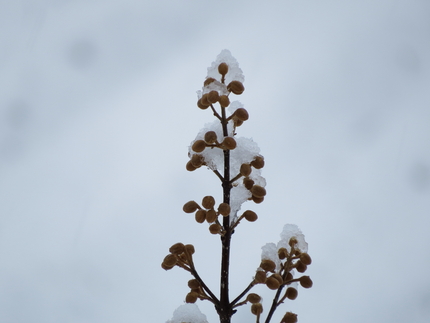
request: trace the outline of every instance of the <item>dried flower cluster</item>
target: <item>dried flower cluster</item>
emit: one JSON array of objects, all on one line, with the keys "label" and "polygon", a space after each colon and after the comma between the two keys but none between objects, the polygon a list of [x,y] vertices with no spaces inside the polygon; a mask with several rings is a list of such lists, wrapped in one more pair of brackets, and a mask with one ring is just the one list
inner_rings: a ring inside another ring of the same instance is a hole
[{"label": "dried flower cluster", "polygon": [[[200,277],[193,262],[194,246],[190,244],[177,243],[171,246],[168,254],[162,262],[162,269],[169,270],[176,266],[190,272],[194,278],[188,281],[189,292],[185,297],[185,303],[195,303],[198,299],[207,300],[213,303],[222,323],[229,323],[237,307],[250,303],[250,311],[256,316],[256,323],[260,322],[263,311],[262,299],[258,294],[249,292],[256,284],[265,284],[270,290],[277,290],[265,322],[269,323],[277,307],[287,299],[294,300],[298,293],[297,288],[298,284],[305,288],[311,288],[312,282],[308,275],[294,278],[294,272],[304,273],[311,263],[311,259],[307,252],[307,245],[300,230],[294,225],[286,225],[279,245],[269,244],[263,247],[262,261],[248,287],[230,302],[229,286],[230,242],[235,229],[243,219],[253,223],[258,217],[254,211],[248,209],[238,216],[241,205],[247,201],[262,203],[266,194],[265,181],[261,174],[261,169],[265,166],[264,158],[260,155],[258,146],[250,139],[236,137],[236,129],[249,119],[249,114],[239,101],[230,101],[232,95],[241,95],[244,91],[244,78],[241,70],[229,51],[224,50],[208,70],[208,75],[204,82],[202,91],[198,91],[197,106],[203,110],[210,109],[217,120],[204,128],[190,145],[189,160],[186,165],[187,171],[194,171],[202,166],[210,168],[222,183],[222,201],[217,202],[213,196],[204,196],[199,204],[193,200],[184,204],[183,209],[185,213],[194,213],[195,220],[199,223],[207,223],[210,233],[221,236],[222,254],[219,297],[212,292]],[[287,311],[280,323],[297,322],[297,315]],[[190,323],[197,323],[198,320],[188,319]],[[169,322],[176,323],[175,319]]]}]

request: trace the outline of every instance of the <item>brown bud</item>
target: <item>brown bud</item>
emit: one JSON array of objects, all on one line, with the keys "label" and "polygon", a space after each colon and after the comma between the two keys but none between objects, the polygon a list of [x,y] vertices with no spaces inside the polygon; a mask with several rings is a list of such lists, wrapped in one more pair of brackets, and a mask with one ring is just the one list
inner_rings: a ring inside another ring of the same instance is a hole
[{"label": "brown bud", "polygon": [[275,290],[279,288],[281,284],[280,283],[277,278],[270,276],[272,277],[267,278],[266,283],[266,285],[269,289],[274,290]]},{"label": "brown bud", "polygon": [[228,97],[229,96],[223,95],[220,96],[218,101],[221,106],[222,107],[224,108],[229,106],[230,105],[230,101]]},{"label": "brown bud", "polygon": [[200,209],[199,205],[194,201],[190,201],[186,203],[185,203],[183,207],[183,211],[186,213],[192,213],[196,211],[198,209]]},{"label": "brown bud", "polygon": [[239,81],[235,81],[237,80],[230,82],[227,87],[228,91],[233,92],[235,94],[239,95],[243,93],[244,89],[244,88],[243,84]]},{"label": "brown bud", "polygon": [[175,266],[168,266],[163,262],[161,265],[161,267],[165,270],[169,270],[173,268]]},{"label": "brown bud", "polygon": [[216,103],[219,99],[219,95],[218,91],[213,90],[208,93],[208,98],[207,96],[208,102],[212,103]]},{"label": "brown bud", "polygon": [[274,272],[276,265],[272,260],[268,259],[263,259],[260,264],[260,266],[264,271],[269,272],[267,271]]},{"label": "brown bud", "polygon": [[264,271],[258,270],[256,273],[255,278],[254,276],[254,281],[257,283],[265,283],[267,278],[266,276],[266,272]]},{"label": "brown bud", "polygon": [[238,120],[243,121],[244,121],[248,120],[249,116],[249,115],[246,109],[242,108],[238,108],[234,113],[234,115]]},{"label": "brown bud", "polygon": [[256,221],[258,217],[256,213],[250,210],[248,210],[243,213],[244,218],[250,222],[252,222]]},{"label": "brown bud", "polygon": [[215,223],[214,223],[209,226],[209,230],[211,234],[217,234],[221,232],[221,226],[219,224]]},{"label": "brown bud", "polygon": [[236,118],[233,118],[233,122],[235,127],[238,127],[242,125],[243,123],[244,122]]},{"label": "brown bud", "polygon": [[215,200],[213,196],[205,196],[202,200],[202,206],[207,209],[211,209],[213,208],[215,204]]},{"label": "brown bud", "polygon": [[[210,106],[202,103],[202,99],[199,99],[197,102],[197,106],[201,109],[203,110],[208,108]],[[206,100],[205,102],[207,102]]]},{"label": "brown bud", "polygon": [[206,212],[206,221],[209,223],[211,223],[215,222],[218,216],[215,210],[213,209],[211,209]]},{"label": "brown bud", "polygon": [[308,265],[310,265],[312,262],[312,260],[310,256],[308,255],[310,254],[305,253],[301,253],[300,256],[300,260],[303,264]]},{"label": "brown bud", "polygon": [[185,245],[185,252],[189,254],[190,255],[194,254],[195,253],[195,249],[193,245],[192,244],[189,244]]},{"label": "brown bud", "polygon": [[186,170],[191,171],[193,171],[197,169],[192,163],[191,160],[187,162],[186,166]]},{"label": "brown bud", "polygon": [[197,301],[198,297],[198,293],[194,292],[189,292],[186,296],[185,302],[188,303],[195,303]]},{"label": "brown bud", "polygon": [[298,293],[297,289],[296,289],[292,287],[288,287],[286,291],[286,294],[285,294],[288,299],[293,300],[297,298],[298,294]]},{"label": "brown bud", "polygon": [[204,106],[210,106],[211,104],[208,99],[208,95],[206,92],[205,95],[204,93],[200,99],[201,105]]},{"label": "brown bud", "polygon": [[222,75],[224,76],[225,75],[228,73],[228,65],[224,62],[222,62],[218,67],[218,72]]},{"label": "brown bud", "polygon": [[251,305],[251,313],[255,315],[260,315],[263,311],[263,307],[261,303],[255,303]]},{"label": "brown bud", "polygon": [[252,179],[245,177],[247,178],[244,178],[243,182],[246,189],[251,190],[252,186],[253,188],[254,182]]},{"label": "brown bud", "polygon": [[206,217],[206,211],[202,209],[198,210],[197,211],[195,214],[195,218],[198,223],[203,223],[205,221]]},{"label": "brown bud", "polygon": [[297,260],[296,267],[297,271],[301,273],[304,273],[307,269],[307,265],[306,265],[299,260],[298,262]]},{"label": "brown bud", "polygon": [[261,301],[261,297],[257,294],[253,293],[249,293],[251,294],[248,294],[246,300],[249,301],[249,302],[254,304],[255,303],[259,303]]},{"label": "brown bud", "polygon": [[204,86],[206,86],[215,81],[215,79],[210,77],[208,77],[204,82]]},{"label": "brown bud", "polygon": [[299,281],[302,287],[307,288],[311,288],[313,284],[313,283],[309,276],[303,276],[301,277],[300,277]]},{"label": "brown bud", "polygon": [[192,150],[198,153],[202,152],[206,147],[206,144],[204,140],[197,140],[193,143],[192,148]]},{"label": "brown bud", "polygon": [[196,279],[192,279],[188,281],[188,287],[191,289],[197,289],[201,287],[200,282]]},{"label": "brown bud", "polygon": [[263,202],[264,201],[264,197],[257,197],[253,195],[252,198],[253,201],[258,204]]},{"label": "brown bud", "polygon": [[289,281],[293,280],[293,274],[292,276],[291,272],[288,272],[285,279],[285,282],[289,282]]},{"label": "brown bud", "polygon": [[252,170],[250,165],[248,164],[242,164],[240,168],[240,173],[241,175],[246,177],[249,176]]},{"label": "brown bud", "polygon": [[218,208],[218,212],[222,215],[224,216],[228,216],[230,213],[231,209],[229,204],[225,203],[221,203]]},{"label": "brown bud", "polygon": [[296,237],[291,237],[289,241],[289,245],[292,247],[294,247],[298,242]]},{"label": "brown bud", "polygon": [[164,259],[162,263],[164,265],[167,267],[172,267],[176,265],[178,260],[176,256],[173,254],[168,254]]},{"label": "brown bud", "polygon": [[265,163],[264,162],[264,158],[261,156],[256,156],[254,160],[251,163],[251,164],[254,168],[259,169],[263,168]]},{"label": "brown bud", "polygon": [[235,149],[237,145],[235,139],[232,137],[225,137],[222,143],[222,148],[224,149],[231,150]]},{"label": "brown bud", "polygon": [[184,252],[185,248],[183,243],[177,243],[173,245],[169,248],[169,252],[171,252],[173,254],[180,254]]},{"label": "brown bud", "polygon": [[217,140],[217,136],[215,132],[213,131],[210,131],[206,132],[206,133],[204,137],[204,141],[208,143],[208,144],[212,144],[216,142]]},{"label": "brown bud", "polygon": [[253,196],[261,198],[264,197],[266,195],[266,191],[263,187],[258,185],[254,185],[251,190],[252,195],[255,195]]},{"label": "brown bud", "polygon": [[282,276],[280,274],[276,273],[274,274],[272,274],[271,277],[273,277],[278,280],[278,282],[282,285],[284,281],[283,280]]},{"label": "brown bud", "polygon": [[278,251],[278,255],[279,259],[283,260],[284,259],[288,256],[288,252],[287,249],[282,247],[282,249],[281,247]]},{"label": "brown bud", "polygon": [[298,315],[291,312],[287,312],[282,319],[280,323],[297,323],[298,321],[297,316]]},{"label": "brown bud", "polygon": [[190,161],[191,161],[192,166],[194,166],[196,168],[202,167],[200,166],[203,165],[204,161],[204,159],[202,155],[197,154],[193,154]]}]

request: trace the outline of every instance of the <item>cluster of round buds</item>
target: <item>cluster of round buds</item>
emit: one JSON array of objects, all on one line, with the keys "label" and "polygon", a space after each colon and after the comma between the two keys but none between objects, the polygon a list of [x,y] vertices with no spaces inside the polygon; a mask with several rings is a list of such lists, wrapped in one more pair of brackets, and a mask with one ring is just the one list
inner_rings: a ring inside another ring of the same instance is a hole
[{"label": "cluster of round buds", "polygon": [[192,264],[192,256],[195,251],[194,246],[190,244],[185,245],[182,243],[177,243],[173,245],[169,248],[170,255],[169,253],[163,260],[161,267],[166,270],[170,270],[175,266],[179,266],[187,270]]},{"label": "cluster of round buds", "polygon": [[188,281],[188,287],[190,288],[190,292],[186,295],[185,302],[188,303],[194,303],[199,299],[204,299],[208,298],[201,285],[198,279],[192,279]]},{"label": "cluster of round buds", "polygon": [[205,160],[203,156],[199,154],[194,154],[190,157],[192,158],[187,162],[186,167],[187,170],[189,171],[193,171],[201,167],[201,166],[206,165]]},{"label": "cluster of round buds", "polygon": [[[215,208],[215,201],[214,197],[210,196],[205,196],[202,200],[202,208],[198,203],[194,201],[190,201],[184,204],[183,209],[185,213],[195,213],[195,218],[196,222],[201,223],[205,222],[210,223],[209,230],[212,234],[218,234],[222,233],[222,227],[217,221],[219,216],[225,217],[229,215],[231,211],[230,205],[226,203],[220,203],[216,211]],[[248,217],[252,218],[252,214],[249,214]]]},{"label": "cluster of round buds", "polygon": [[244,121],[248,120],[249,119],[249,115],[246,109],[242,108],[239,108],[235,110],[231,117],[233,121],[235,127],[238,127],[242,125]]},{"label": "cluster of round buds", "polygon": [[287,312],[282,319],[280,323],[297,323],[298,321],[297,316],[298,315],[291,312]]}]

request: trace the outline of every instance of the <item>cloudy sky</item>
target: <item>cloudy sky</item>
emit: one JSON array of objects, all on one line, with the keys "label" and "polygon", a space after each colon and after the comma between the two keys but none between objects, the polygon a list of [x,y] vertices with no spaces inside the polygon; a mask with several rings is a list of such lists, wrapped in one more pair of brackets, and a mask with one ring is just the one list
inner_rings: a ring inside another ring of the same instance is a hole
[{"label": "cloudy sky", "polygon": [[[202,277],[214,291],[218,290],[220,242],[181,208],[185,202],[211,194],[221,200],[219,181],[211,172],[203,168],[191,174],[185,170],[188,146],[205,123],[213,121],[211,113],[196,107],[196,91],[201,88],[207,69],[222,49],[229,48],[245,74],[245,93],[239,98],[251,116],[239,130],[238,135],[255,139],[267,161],[262,174],[266,178],[268,194],[263,204],[244,204],[259,214],[258,222],[240,224],[232,240],[231,297],[245,289],[259,264],[262,244],[278,241],[284,223],[296,223],[306,236],[313,261],[307,272],[315,283],[310,290],[300,289],[297,300],[286,302],[272,320],[277,323],[287,309],[299,314],[299,322],[407,322],[422,323],[430,321],[430,32],[430,3],[424,0],[358,1],[248,1],[25,0],[11,1],[0,1],[0,323],[80,323],[165,322],[185,299],[189,274],[176,268],[166,273],[159,265],[172,244],[179,241],[196,245],[195,263]],[[232,322],[253,322],[248,306],[237,312]],[[198,303],[210,323],[218,319],[210,304]],[[267,313],[273,292],[259,287]]]}]

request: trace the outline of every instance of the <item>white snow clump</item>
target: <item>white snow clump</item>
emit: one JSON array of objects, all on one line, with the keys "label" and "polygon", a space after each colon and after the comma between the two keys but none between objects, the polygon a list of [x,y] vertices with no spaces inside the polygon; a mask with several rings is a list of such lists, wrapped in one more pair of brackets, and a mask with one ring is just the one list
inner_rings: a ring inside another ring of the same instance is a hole
[{"label": "white snow clump", "polygon": [[172,319],[167,321],[166,323],[208,323],[206,316],[202,313],[201,312],[196,304],[185,304],[180,306],[174,311]]}]

